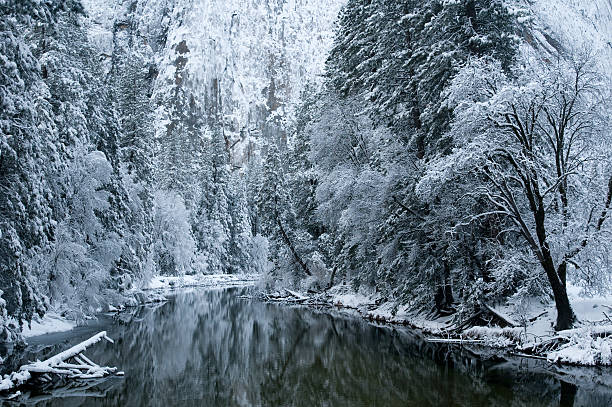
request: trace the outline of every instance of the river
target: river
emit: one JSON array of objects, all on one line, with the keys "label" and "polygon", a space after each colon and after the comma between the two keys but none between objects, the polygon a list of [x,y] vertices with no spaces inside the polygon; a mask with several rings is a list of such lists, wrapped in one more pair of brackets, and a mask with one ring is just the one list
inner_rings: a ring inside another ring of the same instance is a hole
[{"label": "river", "polygon": [[63,388],[51,392],[31,393],[29,399],[45,406],[391,406],[612,406],[612,388],[594,383],[592,379],[611,373],[604,369],[578,369],[578,378],[571,375],[560,380],[562,372],[555,374],[541,362],[524,359],[511,360],[474,353],[468,348],[427,344],[418,333],[407,329],[375,326],[350,315],[335,315],[310,309],[269,304],[243,298],[249,289],[186,291],[173,295],[167,303],[156,308],[143,307],[119,318],[103,317],[94,323],[67,334],[47,335],[32,339],[23,359],[46,356],[72,345],[105,328],[116,344],[98,343],[86,355],[100,363],[117,367],[125,372],[125,376],[106,379],[87,389]]}]

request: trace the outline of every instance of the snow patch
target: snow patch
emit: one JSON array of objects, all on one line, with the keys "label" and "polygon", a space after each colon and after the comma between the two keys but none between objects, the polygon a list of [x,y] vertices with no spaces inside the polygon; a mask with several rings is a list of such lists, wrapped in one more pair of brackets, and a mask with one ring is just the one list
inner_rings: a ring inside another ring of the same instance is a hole
[{"label": "snow patch", "polygon": [[147,289],[161,290],[166,289],[194,287],[206,287],[217,288],[242,287],[253,286],[260,278],[260,274],[238,274],[234,275],[226,274],[214,274],[210,275],[196,275],[174,276],[155,276],[150,282]]},{"label": "snow patch", "polygon": [[515,345],[521,341],[523,333],[522,328],[511,328],[485,327],[477,326],[469,329],[464,332],[464,336],[471,339],[479,340],[483,340],[485,345],[493,347],[501,348]]},{"label": "snow patch", "polygon": [[332,296],[332,303],[335,305],[341,306],[349,308],[355,308],[355,309],[368,304],[372,302],[370,298],[364,295],[357,293],[345,293]]},{"label": "snow patch", "polygon": [[595,365],[612,366],[612,337],[594,337],[588,332],[585,333],[572,336],[570,343],[555,351],[548,354],[547,359],[551,362],[556,363],[558,362],[578,365],[597,366]]},{"label": "snow patch", "polygon": [[25,326],[21,334],[26,338],[33,337],[51,333],[64,332],[72,330],[76,326],[76,322],[69,320],[54,313],[47,313],[43,318],[37,321],[32,321],[31,326]]}]

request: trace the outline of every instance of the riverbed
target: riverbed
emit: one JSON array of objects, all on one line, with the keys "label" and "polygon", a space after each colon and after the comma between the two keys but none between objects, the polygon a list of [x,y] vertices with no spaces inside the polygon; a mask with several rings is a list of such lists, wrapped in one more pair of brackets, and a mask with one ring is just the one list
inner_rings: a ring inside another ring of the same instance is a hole
[{"label": "riverbed", "polygon": [[45,406],[414,406],[612,406],[610,369],[586,368],[555,371],[544,362],[517,358],[500,357],[491,351],[479,351],[471,348],[427,343],[419,332],[399,327],[375,326],[357,317],[304,308],[269,304],[246,298],[249,287],[217,290],[183,290],[172,295],[167,303],[153,307],[144,307],[113,316],[103,316],[97,321],[68,333],[34,337],[20,359],[43,358],[75,344],[100,330],[106,330],[115,343],[98,343],[86,355],[101,364],[118,367],[126,375],[102,380],[85,389],[72,387],[48,390],[44,392],[31,391],[23,400]]}]

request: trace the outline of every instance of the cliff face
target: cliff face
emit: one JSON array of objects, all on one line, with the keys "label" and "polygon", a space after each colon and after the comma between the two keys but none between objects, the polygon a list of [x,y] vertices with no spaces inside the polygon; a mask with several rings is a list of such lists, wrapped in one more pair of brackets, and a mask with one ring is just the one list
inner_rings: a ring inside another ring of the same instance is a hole
[{"label": "cliff face", "polygon": [[[285,144],[290,133],[289,127],[301,92],[309,82],[320,80],[326,57],[332,43],[334,23],[344,0],[83,0],[89,16],[87,22],[90,36],[109,72],[128,48],[138,48],[151,61],[152,96],[157,106],[157,134],[161,140],[180,110],[183,116],[191,116],[191,121],[201,120],[204,128],[222,128],[235,167],[240,167],[257,156],[261,148],[271,139]],[[590,49],[607,72],[612,72],[612,14],[612,0],[510,0],[510,4],[531,16],[522,21],[522,34],[532,47],[544,53],[559,51]],[[199,142],[190,135],[189,149],[194,150]],[[177,101],[179,92],[185,100]]]},{"label": "cliff face", "polygon": [[163,138],[164,128],[172,119],[172,111],[177,110],[177,93],[182,94],[208,128],[221,128],[231,150],[233,164],[238,166],[257,155],[260,146],[267,138],[285,142],[288,134],[287,123],[306,84],[320,79],[333,37],[333,25],[344,0],[116,0],[112,1],[84,0],[89,17],[87,22],[91,38],[111,73],[114,64],[126,48],[140,47],[150,53],[155,76],[152,96],[158,105],[158,135]]},{"label": "cliff face", "polygon": [[601,66],[603,72],[612,72],[612,62],[612,0],[520,0],[513,3],[518,8],[527,9],[532,17],[525,25],[528,39],[536,49],[569,51],[578,52],[586,51],[592,54]]}]

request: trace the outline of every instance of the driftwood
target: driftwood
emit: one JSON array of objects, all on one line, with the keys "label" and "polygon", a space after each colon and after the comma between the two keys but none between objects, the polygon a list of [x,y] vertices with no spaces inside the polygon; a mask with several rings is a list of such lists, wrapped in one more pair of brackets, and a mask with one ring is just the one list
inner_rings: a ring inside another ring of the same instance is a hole
[{"label": "driftwood", "polygon": [[117,372],[117,369],[113,367],[102,367],[92,361],[83,354],[89,347],[104,339],[112,343],[114,342],[108,337],[105,331],[103,331],[86,340],[50,358],[43,361],[38,361],[24,365],[18,371],[5,376],[0,381],[0,391],[6,391],[14,389],[34,380],[43,383],[48,383],[52,382],[54,377],[58,377],[64,379],[79,380],[98,379],[114,373],[121,376],[124,372]]},{"label": "driftwood", "polygon": [[455,344],[483,344],[486,342],[483,340],[458,339],[454,339],[448,338],[450,339],[442,338],[426,338],[425,341],[429,343]]}]

